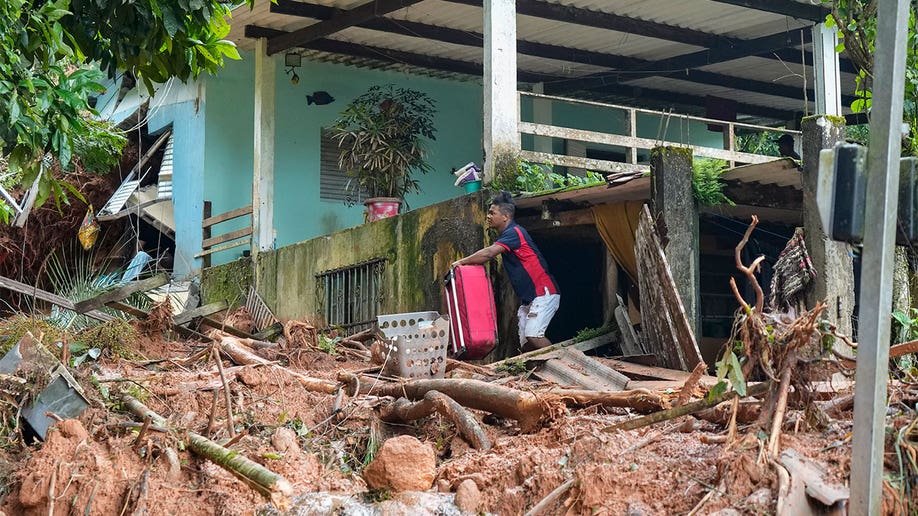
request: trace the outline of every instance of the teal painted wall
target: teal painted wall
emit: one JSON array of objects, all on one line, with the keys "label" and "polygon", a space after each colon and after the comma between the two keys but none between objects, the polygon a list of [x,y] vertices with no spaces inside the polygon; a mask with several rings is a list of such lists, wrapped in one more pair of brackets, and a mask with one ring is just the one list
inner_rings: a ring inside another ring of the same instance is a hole
[{"label": "teal painted wall", "polygon": [[174,161],[173,192],[174,214],[176,222],[176,253],[173,272],[180,278],[187,276],[200,268],[200,259],[196,259],[192,256],[200,249],[202,239],[201,226],[204,192],[205,157],[203,150],[205,146],[205,109],[203,99],[196,85],[182,85],[178,84],[174,88],[184,90],[176,93],[177,102],[160,104],[156,109],[150,109],[148,128],[151,134],[159,133],[171,125],[174,139]]},{"label": "teal painted wall", "polygon": [[[419,176],[422,193],[409,196],[406,200],[412,209],[461,195],[464,191],[454,186],[451,169],[473,161],[481,163],[482,105],[480,85],[345,66],[303,61],[303,66],[297,70],[300,79],[298,85],[292,85],[282,66],[282,58],[277,58],[274,219],[278,248],[363,223],[363,206],[345,206],[341,201],[325,201],[319,199],[320,129],[329,126],[345,105],[372,85],[389,83],[426,92],[437,101],[438,112],[436,118],[437,140],[428,147],[432,172]],[[213,201],[213,213],[221,213],[251,203],[253,157],[254,85],[254,55],[247,53],[240,62],[232,62],[214,78],[207,80],[207,123],[205,157],[204,198]],[[336,100],[325,106],[307,105],[306,95],[323,90],[329,92]],[[223,263],[238,258],[244,247],[216,254],[213,264]],[[246,220],[225,223],[215,227],[220,233],[238,229]]]}]

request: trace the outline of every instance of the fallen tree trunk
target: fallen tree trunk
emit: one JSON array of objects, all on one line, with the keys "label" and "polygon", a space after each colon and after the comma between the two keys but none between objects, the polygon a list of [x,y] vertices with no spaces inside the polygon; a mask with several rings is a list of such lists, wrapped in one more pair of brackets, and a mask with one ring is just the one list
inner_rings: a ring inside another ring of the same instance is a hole
[{"label": "fallen tree trunk", "polygon": [[[703,400],[683,405],[670,409],[645,416],[625,421],[602,429],[605,432],[612,432],[620,430],[632,430],[697,412],[717,405],[739,395],[734,391],[730,391],[710,400]],[[746,396],[756,396],[767,392],[771,385],[770,381],[752,385],[747,388]]]},{"label": "fallen tree trunk", "polygon": [[212,332],[211,336],[219,340],[220,350],[236,363],[242,365],[261,365],[287,374],[293,377],[305,388],[310,391],[330,394],[334,394],[339,387],[338,383],[320,379],[312,378],[284,367],[260,357],[245,348],[237,338],[229,336],[221,336]]},{"label": "fallen tree trunk", "polygon": [[399,398],[393,402],[380,407],[380,419],[389,422],[407,422],[427,417],[436,411],[454,423],[462,437],[474,448],[480,450],[489,450],[491,446],[489,440],[474,417],[458,403],[448,396],[432,389],[426,393],[421,401],[412,402],[405,398]]},{"label": "fallen tree trunk", "polygon": [[377,383],[361,380],[355,374],[341,371],[338,375],[338,380],[348,385],[348,392],[353,395],[368,394],[398,398],[403,397],[415,401],[422,400],[428,391],[439,391],[465,407],[492,412],[507,418],[516,419],[522,432],[531,432],[537,430],[545,409],[541,400],[534,394],[482,381],[470,379],[418,379],[392,383]]},{"label": "fallen tree trunk", "polygon": [[598,405],[606,407],[623,407],[632,408],[642,413],[650,413],[668,408],[662,397],[649,390],[643,389],[624,391],[599,391],[555,388],[543,392],[548,395],[556,396],[568,406],[577,408]]},{"label": "fallen tree trunk", "polygon": [[[197,454],[212,461],[227,470],[246,484],[271,500],[274,505],[282,510],[289,506],[289,498],[293,491],[292,484],[282,476],[271,471],[241,455],[238,451],[230,450],[196,433],[188,432],[188,447]],[[149,418],[155,424],[162,427],[168,427],[167,420],[130,395],[123,394],[121,400],[125,407],[133,414],[145,420]]]}]

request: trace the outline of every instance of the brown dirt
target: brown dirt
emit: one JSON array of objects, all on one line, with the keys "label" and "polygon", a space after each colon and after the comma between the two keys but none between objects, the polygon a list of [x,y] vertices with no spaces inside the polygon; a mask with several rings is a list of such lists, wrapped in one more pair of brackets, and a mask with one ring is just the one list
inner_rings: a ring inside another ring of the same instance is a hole
[{"label": "brown dirt", "polygon": [[[617,421],[632,417],[626,409],[566,411],[535,433],[521,434],[513,422],[473,410],[494,446],[489,452],[475,451],[459,437],[452,424],[436,415],[407,425],[382,425],[374,415],[375,398],[344,399],[340,412],[335,413],[335,396],[306,391],[295,379],[284,373],[262,367],[238,366],[227,360],[223,364],[230,388],[236,427],[247,432],[232,448],[290,480],[297,493],[326,492],[364,496],[369,490],[359,473],[375,443],[396,435],[412,435],[432,445],[437,454],[436,489],[454,492],[462,481],[472,479],[480,491],[480,510],[498,514],[523,514],[569,478],[575,482],[544,514],[621,514],[636,510],[644,514],[687,514],[713,489],[701,515],[731,506],[743,513],[774,513],[777,487],[774,474],[762,457],[760,444],[754,434],[730,445],[705,443],[701,437],[724,433],[723,426],[697,420],[690,432],[669,431],[635,450],[631,448],[676,423],[670,422],[628,432],[607,433],[602,430]],[[136,420],[116,407],[114,393],[120,390],[130,392],[167,419],[174,428],[193,431],[217,440],[228,438],[222,383],[212,358],[208,356],[192,363],[180,362],[203,348],[199,342],[174,342],[146,333],[124,352],[130,356],[143,356],[143,361],[114,358],[82,365],[76,372],[93,404],[77,421],[61,422],[44,444],[9,448],[0,454],[0,473],[12,471],[4,482],[10,487],[0,505],[5,514],[48,514],[50,479],[54,475],[55,514],[88,514],[120,514],[127,503],[126,514],[180,514],[187,516],[218,514],[253,514],[267,502],[220,467],[185,451],[178,451],[181,469],[172,477],[164,449],[179,447],[182,436],[150,432],[135,450],[137,430],[118,426]],[[823,432],[786,430],[781,443],[822,464],[830,480],[845,484],[850,468],[850,420],[840,420]],[[299,349],[293,369],[316,378],[334,379],[337,371],[368,368],[369,362],[342,359],[317,350]],[[300,449],[276,450],[270,438],[280,426],[295,434]],[[95,382],[110,393],[105,397]],[[213,412],[214,425],[207,430]]]}]

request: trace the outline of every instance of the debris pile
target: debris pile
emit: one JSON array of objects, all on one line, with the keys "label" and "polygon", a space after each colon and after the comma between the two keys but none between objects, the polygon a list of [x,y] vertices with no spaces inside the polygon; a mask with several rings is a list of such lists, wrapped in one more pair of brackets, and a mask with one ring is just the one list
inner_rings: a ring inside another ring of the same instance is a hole
[{"label": "debris pile", "polygon": [[[115,320],[75,334],[20,315],[0,321],[2,351],[33,344],[49,355],[35,367],[4,370],[1,376],[3,426],[0,430],[0,476],[5,480],[0,507],[6,514],[284,514],[368,513],[509,514],[664,514],[801,513],[804,509],[843,510],[847,501],[852,424],[851,381],[834,379],[829,372],[850,370],[853,363],[821,352],[807,355],[831,329],[820,323],[821,305],[801,314],[767,312],[753,272],[758,262],[747,267],[738,259],[744,242],[737,247],[737,266],[747,275],[758,295],[750,305],[739,294],[735,337],[711,377],[702,363],[689,372],[658,367],[649,354],[609,358],[602,354],[622,338],[617,331],[565,342],[485,366],[447,359],[443,378],[400,378],[384,375],[388,354],[380,351],[383,335],[371,329],[349,334],[305,321],[286,321],[274,342],[256,335],[251,312],[172,314],[166,302],[145,310],[127,305],[123,298],[139,291],[137,282],[62,308],[101,313]],[[906,514],[916,509],[918,434],[918,384],[907,374],[891,383],[885,513]],[[45,412],[51,424],[43,435],[19,414],[40,402],[53,407],[55,399],[39,394],[63,370],[87,402],[74,413]],[[113,337],[104,325],[118,325],[125,333]],[[102,336],[114,341],[97,354]]]}]

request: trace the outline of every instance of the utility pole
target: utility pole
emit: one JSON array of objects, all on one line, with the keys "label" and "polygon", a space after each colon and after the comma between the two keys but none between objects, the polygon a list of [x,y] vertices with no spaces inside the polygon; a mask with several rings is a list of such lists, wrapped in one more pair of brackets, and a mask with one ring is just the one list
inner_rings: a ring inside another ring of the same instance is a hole
[{"label": "utility pole", "polygon": [[850,487],[850,515],[879,515],[881,507],[884,445],[894,250],[894,239],[897,211],[906,54],[905,47],[910,0],[880,0],[877,16],[876,47],[868,155],[867,198],[863,252],[856,377]]}]

